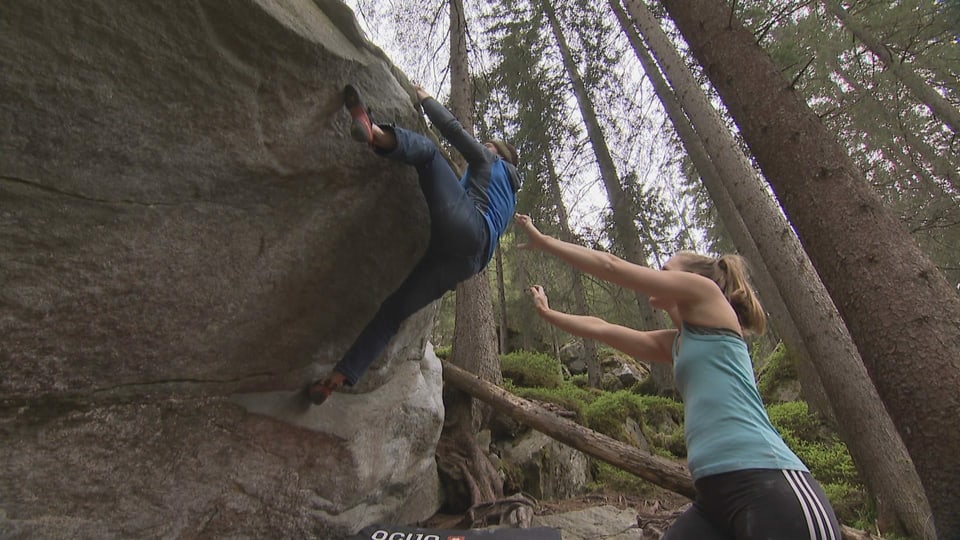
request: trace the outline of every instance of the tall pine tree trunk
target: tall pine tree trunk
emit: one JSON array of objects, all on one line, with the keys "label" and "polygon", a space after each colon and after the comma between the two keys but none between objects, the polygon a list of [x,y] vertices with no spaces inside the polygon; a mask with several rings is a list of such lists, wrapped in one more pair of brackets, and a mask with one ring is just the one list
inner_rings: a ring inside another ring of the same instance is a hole
[{"label": "tall pine tree trunk", "polygon": [[[808,380],[816,377],[829,398],[838,421],[838,430],[846,442],[868,488],[878,502],[879,512],[894,531],[905,529],[918,538],[930,537],[931,532],[927,523],[928,510],[919,480],[909,461],[906,450],[883,406],[853,342],[797,239],[774,201],[769,197],[748,161],[649,10],[638,0],[628,0],[628,6],[672,88],[663,89],[665,97],[679,100],[684,110],[666,107],[679,131],[688,126],[688,115],[697,133],[688,133],[684,140],[701,173],[703,182],[742,254],[756,261],[762,271],[755,274],[755,283],[786,343],[800,354],[804,365],[815,368],[816,374],[805,374]],[[652,77],[662,76],[656,65],[647,72]]]},{"label": "tall pine tree trunk", "polygon": [[498,306],[498,318],[497,325],[499,329],[498,333],[499,347],[499,354],[507,354],[510,352],[509,347],[509,335],[504,273],[503,255],[501,246],[498,245],[495,251],[495,260],[497,276]]},{"label": "tall pine tree trunk", "polygon": [[[490,407],[464,393],[448,387],[445,391],[446,416],[441,441],[438,447],[438,465],[442,474],[446,475],[446,495],[448,510],[461,511],[478,504],[496,501],[504,495],[502,481],[485,448],[479,446],[477,435],[485,420]],[[451,358],[453,363],[485,380],[498,384],[502,382],[497,345],[491,293],[486,270],[458,285],[456,292],[456,310],[453,348]],[[451,111],[469,132],[473,132],[473,91],[467,63],[466,24],[462,0],[450,0],[450,45]],[[455,485],[466,489],[457,492]]]},{"label": "tall pine tree trunk", "polygon": [[960,537],[960,459],[960,431],[956,427],[960,395],[960,299],[934,265],[891,214],[840,145],[784,77],[770,57],[758,46],[753,35],[741,25],[723,0],[661,0],[729,110],[789,218],[848,327],[870,375],[913,460],[928,497],[936,529],[942,538]]}]

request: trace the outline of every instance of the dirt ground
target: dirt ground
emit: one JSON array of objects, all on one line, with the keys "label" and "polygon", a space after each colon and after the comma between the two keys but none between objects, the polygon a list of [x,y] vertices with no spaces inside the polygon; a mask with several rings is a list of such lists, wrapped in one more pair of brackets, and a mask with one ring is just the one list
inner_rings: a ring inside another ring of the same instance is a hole
[{"label": "dirt ground", "polygon": [[645,496],[641,496],[611,492],[593,493],[576,498],[557,501],[541,501],[538,515],[545,515],[570,512],[596,506],[612,506],[622,509],[636,510],[638,517],[638,524],[643,531],[643,539],[648,540],[659,540],[661,536],[691,501],[683,496],[657,488],[655,492]]},{"label": "dirt ground", "polygon": [[612,492],[600,492],[587,494],[576,498],[552,501],[540,501],[540,509],[536,514],[545,515],[569,512],[595,506],[604,506],[608,505],[623,509],[649,510],[656,508],[663,513],[672,513],[680,509],[691,501],[685,497],[665,490],[658,490],[649,496],[642,496]]},{"label": "dirt ground", "polygon": [[[535,515],[551,515],[571,512],[591,507],[608,506],[636,511],[638,515],[638,523],[644,532],[644,539],[657,540],[690,501],[685,497],[653,486],[650,493],[644,496],[607,491],[590,493],[578,497],[560,500],[534,501],[533,511]],[[451,529],[481,525],[475,522],[471,525],[471,516],[463,515],[437,514],[421,525],[430,528]],[[509,505],[504,504],[498,509],[491,509],[492,514],[509,512]]]}]

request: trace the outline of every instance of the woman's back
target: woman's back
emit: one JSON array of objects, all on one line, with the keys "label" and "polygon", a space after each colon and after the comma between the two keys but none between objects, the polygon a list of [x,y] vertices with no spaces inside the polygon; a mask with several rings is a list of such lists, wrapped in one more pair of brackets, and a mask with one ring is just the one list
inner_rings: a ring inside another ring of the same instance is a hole
[{"label": "woman's back", "polygon": [[737,333],[729,329],[707,328],[684,323],[674,345],[674,378],[684,400],[685,418],[685,436],[688,453],[688,466],[694,479],[730,471],[748,469],[788,469],[806,471],[806,467],[786,445],[770,422],[755,383],[747,345]]}]

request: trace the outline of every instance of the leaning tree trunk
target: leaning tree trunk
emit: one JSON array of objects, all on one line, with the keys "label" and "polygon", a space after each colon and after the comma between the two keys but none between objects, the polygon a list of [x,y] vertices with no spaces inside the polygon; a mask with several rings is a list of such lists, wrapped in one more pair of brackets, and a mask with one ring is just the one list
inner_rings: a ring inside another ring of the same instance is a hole
[{"label": "leaning tree trunk", "polygon": [[[755,282],[785,340],[799,353],[808,352],[802,363],[814,368],[836,414],[838,427],[869,490],[878,503],[879,513],[891,530],[905,529],[918,538],[927,538],[933,535],[927,519],[929,511],[919,479],[904,446],[874,387],[852,340],[827,293],[781,212],[767,194],[745,156],[652,15],[642,3],[631,0],[628,5],[667,78],[676,91],[664,89],[663,97],[681,100],[684,112],[667,107],[679,132],[687,132],[689,115],[698,134],[688,133],[685,142],[701,173],[701,178],[731,234],[744,255],[756,258],[769,271],[757,273]],[[647,72],[652,77],[661,77],[656,65]]]},{"label": "leaning tree trunk", "polygon": [[[445,496],[448,510],[459,511],[481,504],[496,501],[503,496],[503,483],[485,448],[479,446],[477,434],[485,420],[487,407],[463,393],[448,389],[445,393],[446,416],[441,440],[438,446],[438,466],[444,477]],[[458,285],[456,292],[456,310],[452,360],[465,369],[488,381],[498,384],[502,381],[500,369],[490,288],[485,270]],[[473,130],[473,109],[472,86],[467,67],[466,28],[462,0],[450,0],[450,44],[451,110],[469,132]]]},{"label": "leaning tree trunk", "polygon": [[870,375],[913,460],[928,497],[936,528],[941,538],[960,538],[960,459],[960,430],[955,429],[960,403],[960,298],[883,203],[843,148],[783,76],[775,64],[740,23],[723,0],[661,0],[732,115],[789,218],[848,327]]},{"label": "leaning tree trunk", "polygon": [[556,440],[664,488],[693,499],[696,494],[691,477],[685,466],[678,462],[652,454],[641,449],[584,427],[570,420],[561,417],[531,402],[516,396],[497,386],[485,382],[465,371],[444,363],[443,377],[445,382],[488,403],[496,410],[518,420]]}]

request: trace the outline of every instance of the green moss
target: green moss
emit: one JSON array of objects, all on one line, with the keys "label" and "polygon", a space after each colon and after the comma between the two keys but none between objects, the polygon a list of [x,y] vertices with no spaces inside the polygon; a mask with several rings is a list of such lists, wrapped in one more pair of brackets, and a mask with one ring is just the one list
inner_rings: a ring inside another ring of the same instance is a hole
[{"label": "green moss", "polygon": [[658,396],[640,396],[639,398],[644,407],[642,430],[654,453],[670,458],[685,457],[687,453],[683,429],[683,422],[684,416],[682,404],[669,398]]},{"label": "green moss", "polygon": [[586,424],[589,428],[626,443],[635,445],[639,442],[626,430],[625,425],[628,418],[632,418],[639,426],[643,436],[650,445],[653,453],[672,456],[686,454],[682,431],[683,405],[668,398],[653,396],[640,396],[629,391],[619,391],[610,393],[605,393],[588,405],[584,412]]},{"label": "green moss", "polygon": [[683,404],[667,397],[659,396],[637,396],[645,412],[645,416],[649,419],[654,418],[661,421],[668,420],[673,422],[682,424],[683,420]]},{"label": "green moss", "polygon": [[837,435],[824,425],[821,419],[809,411],[808,405],[802,401],[789,402],[769,405],[767,411],[771,421],[788,443],[799,440],[824,443],[839,441]]},{"label": "green moss", "polygon": [[[518,386],[512,379],[505,377],[503,388],[520,397],[555,404],[576,413],[576,421],[594,430],[630,444],[636,444],[623,428],[627,418],[632,418],[640,425],[647,439],[674,454],[679,440],[682,448],[682,428],[683,408],[681,404],[668,398],[656,396],[640,396],[629,391],[607,392],[577,385],[574,380],[562,381],[557,387],[551,388]],[[656,430],[664,426],[670,427],[669,433],[659,434]],[[684,450],[678,455],[686,455]]]},{"label": "green moss", "polygon": [[615,366],[626,365],[631,367],[636,371],[648,371],[644,363],[629,355],[623,352],[608,346],[602,344],[597,350],[597,358],[601,365],[606,366]]},{"label": "green moss", "polygon": [[685,441],[684,431],[682,425],[668,436],[663,439],[661,443],[664,450],[668,453],[668,457],[675,458],[685,458],[687,455],[687,449]]},{"label": "green moss", "polygon": [[563,381],[557,388],[530,388],[518,387],[509,379],[504,379],[504,388],[514,394],[525,399],[541,401],[555,404],[576,414],[576,421],[583,423],[583,411],[587,404],[596,399],[600,392],[595,390],[581,388],[568,381]]},{"label": "green moss", "polygon": [[557,359],[541,353],[522,351],[517,351],[500,357],[501,367],[504,378],[512,380],[514,385],[521,387],[559,388],[563,381],[563,375],[560,363]]},{"label": "green moss", "polygon": [[625,391],[606,393],[589,405],[584,412],[587,425],[594,430],[626,443],[635,444],[636,442],[631,439],[624,428],[624,423],[628,417],[638,418],[644,410],[637,395]]},{"label": "green moss", "polygon": [[865,530],[872,530],[876,517],[876,512],[863,490],[862,486],[849,484],[845,482],[839,482],[827,483],[821,482],[823,489],[841,522]]},{"label": "green moss", "polygon": [[658,385],[652,376],[647,376],[642,379],[631,387],[630,391],[636,394],[641,395],[654,396],[658,395],[659,391]]},{"label": "green moss", "polygon": [[651,484],[639,477],[604,462],[594,461],[595,465],[594,482],[588,487],[596,491],[609,490],[630,495],[645,496],[651,495],[655,490]]},{"label": "green moss", "polygon": [[773,391],[783,384],[784,382],[797,379],[797,374],[794,356],[781,342],[776,348],[762,364],[762,367],[757,374],[758,380],[758,388],[761,396],[765,403],[773,401],[772,396]]}]

